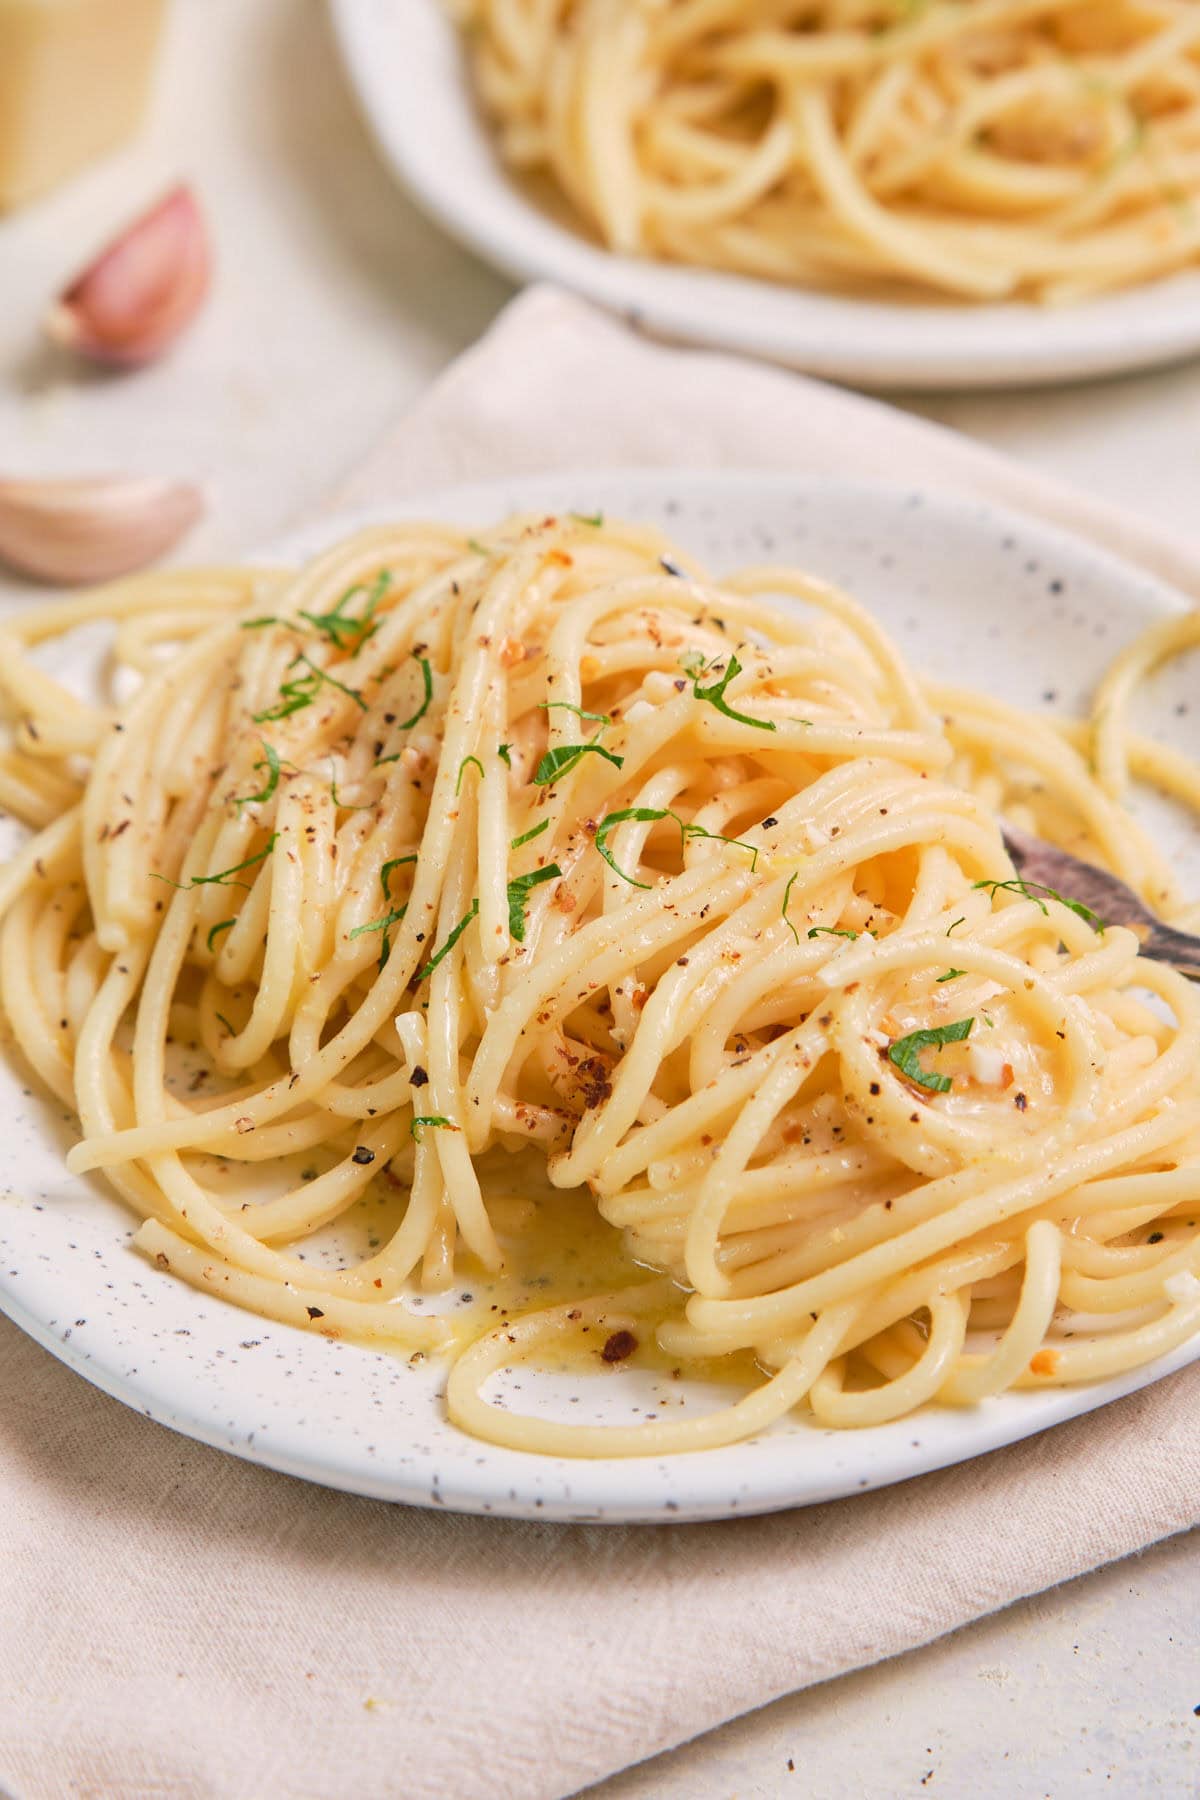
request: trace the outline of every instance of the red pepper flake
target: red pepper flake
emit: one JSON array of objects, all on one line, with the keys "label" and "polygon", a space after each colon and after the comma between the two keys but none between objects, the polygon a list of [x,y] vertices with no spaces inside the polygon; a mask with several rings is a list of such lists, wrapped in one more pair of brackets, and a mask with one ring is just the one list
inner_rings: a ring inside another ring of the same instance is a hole
[{"label": "red pepper flake", "polygon": [[628,1358],[638,1347],[638,1340],[632,1332],[623,1328],[611,1334],[607,1339],[600,1353],[602,1360],[607,1364],[615,1364]]}]

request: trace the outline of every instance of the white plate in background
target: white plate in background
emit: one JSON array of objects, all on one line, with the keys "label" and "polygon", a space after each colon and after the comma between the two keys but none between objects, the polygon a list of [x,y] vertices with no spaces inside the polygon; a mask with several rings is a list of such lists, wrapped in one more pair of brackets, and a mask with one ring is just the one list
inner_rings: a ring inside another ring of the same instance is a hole
[{"label": "white plate in background", "polygon": [[[158,1273],[128,1245],[134,1221],[97,1179],[70,1178],[62,1165],[73,1122],[44,1099],[11,1056],[0,1056],[0,1115],[6,1120],[6,1155],[0,1179],[0,1309],[95,1385],[168,1427],[248,1459],[331,1486],[390,1500],[531,1518],[604,1521],[705,1519],[807,1504],[902,1480],[985,1452],[1107,1403],[1199,1357],[1200,1339],[1143,1370],[1085,1388],[1004,1395],[971,1410],[930,1409],[883,1427],[831,1433],[798,1416],[732,1448],[666,1458],[578,1461],[526,1454],[479,1442],[447,1423],[441,1403],[444,1365],[334,1341],[272,1323]],[[922,671],[976,685],[1012,702],[1077,711],[1114,652],[1146,624],[1183,603],[1170,590],[1073,538],[982,504],[889,487],[791,480],[785,476],[651,472],[516,477],[320,522],[276,548],[275,557],[306,557],[355,526],[384,518],[440,516],[482,529],[511,510],[571,510],[656,522],[718,573],[766,559],[799,563],[859,594]],[[626,1422],[655,1402],[646,1375],[603,1369],[544,1385],[541,1403],[566,1417]],[[1181,663],[1158,678],[1145,710],[1179,747],[1200,756],[1200,713],[1192,709],[1195,676]],[[1194,829],[1163,810],[1154,820],[1192,886],[1200,888],[1200,842]],[[697,1392],[685,1404],[712,1403]]]},{"label": "white plate in background", "polygon": [[532,201],[500,163],[470,89],[458,33],[441,0],[329,0],[346,69],[384,158],[416,201],[454,237],[517,281],[548,280],[563,285],[666,337],[744,353],[863,386],[941,389],[1047,384],[1155,366],[1200,352],[1200,270],[1071,307],[1051,310],[1026,304],[910,303],[863,300],[712,271],[615,255],[554,218]]}]

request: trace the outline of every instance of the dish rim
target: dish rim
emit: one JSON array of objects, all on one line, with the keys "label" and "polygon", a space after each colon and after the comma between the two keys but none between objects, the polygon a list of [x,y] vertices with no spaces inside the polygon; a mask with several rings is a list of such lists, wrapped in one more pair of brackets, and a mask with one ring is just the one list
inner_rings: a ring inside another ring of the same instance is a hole
[{"label": "dish rim", "polygon": [[[423,212],[453,238],[519,284],[554,281],[652,333],[681,343],[744,354],[866,388],[932,391],[1057,385],[1170,365],[1200,353],[1200,269],[1187,270],[1058,311],[1018,302],[987,305],[859,299],[685,265],[619,256],[561,225],[535,205],[501,165],[462,68],[457,28],[437,0],[329,0],[336,44],[379,153]],[[392,45],[402,42],[407,55],[397,58]]]},{"label": "dish rim", "polygon": [[[411,1480],[377,1479],[364,1461],[322,1461],[320,1436],[284,1432],[270,1445],[218,1424],[195,1395],[162,1390],[146,1372],[138,1382],[96,1359],[81,1337],[55,1331],[56,1322],[29,1308],[0,1268],[0,1311],[49,1351],[108,1395],[181,1434],[280,1472],[376,1499],[496,1516],[591,1523],[686,1522],[742,1516],[816,1504],[893,1484],[979,1457],[1108,1405],[1200,1359],[1200,1336],[1151,1364],[1100,1383],[1039,1393],[1006,1394],[972,1412],[930,1408],[892,1429],[821,1434],[851,1448],[868,1445],[866,1460],[849,1456],[846,1471],[805,1485],[803,1466],[783,1458],[751,1467],[749,1487],[730,1498],[728,1475],[706,1486],[704,1471],[722,1451],[628,1459],[562,1459],[481,1446],[479,1462],[454,1462],[449,1478],[438,1479],[433,1454]],[[254,561],[298,560],[361,526],[411,517],[447,516],[475,523],[520,504],[532,508],[595,505],[612,485],[649,500],[665,513],[671,488],[719,500],[731,491],[816,502],[836,494],[844,504],[897,506],[919,494],[934,525],[939,511],[973,530],[1012,531],[1026,552],[1052,560],[1059,554],[1118,588],[1141,613],[1186,609],[1187,601],[1166,583],[1068,531],[969,495],[927,492],[910,484],[790,476],[775,471],[663,468],[580,469],[459,484],[404,498],[331,512],[264,547]],[[289,1344],[317,1341],[179,1285],[180,1313],[199,1300],[228,1311],[234,1339],[249,1317],[262,1338]],[[945,1442],[913,1460],[907,1427],[934,1417],[956,1421]],[[528,1473],[528,1482],[509,1484],[514,1469]],[[130,1218],[113,1195],[112,1217]]]}]

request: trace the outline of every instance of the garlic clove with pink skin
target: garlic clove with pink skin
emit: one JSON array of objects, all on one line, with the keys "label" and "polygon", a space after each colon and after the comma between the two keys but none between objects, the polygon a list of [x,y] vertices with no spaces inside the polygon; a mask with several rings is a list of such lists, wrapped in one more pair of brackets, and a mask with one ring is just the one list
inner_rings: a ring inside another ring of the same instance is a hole
[{"label": "garlic clove with pink skin", "polygon": [[71,284],[46,317],[45,328],[53,342],[99,362],[122,367],[137,367],[156,359],[190,323],[205,298],[211,279],[212,253],[205,219],[190,187],[182,183],[117,236]]},{"label": "garlic clove with pink skin", "polygon": [[0,560],[23,572],[49,582],[71,584],[101,582],[142,568],[166,553],[199,518],[204,508],[200,490],[189,484],[150,476],[51,480],[0,480]]}]

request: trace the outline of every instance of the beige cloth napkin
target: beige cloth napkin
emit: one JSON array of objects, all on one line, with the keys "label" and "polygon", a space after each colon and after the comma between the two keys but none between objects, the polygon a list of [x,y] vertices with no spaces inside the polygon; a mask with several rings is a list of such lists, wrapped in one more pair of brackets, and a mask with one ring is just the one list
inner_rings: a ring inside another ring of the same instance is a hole
[{"label": "beige cloth napkin", "polygon": [[[161,1429],[96,1392],[0,1320],[0,1781],[22,1799],[183,1800],[552,1800],[782,1694],[921,1644],[987,1612],[1193,1525],[1200,1517],[1200,1368],[1186,1371],[1110,1408],[987,1458],[877,1493],[777,1517],[677,1527],[574,1527],[461,1518],[356,1500],[237,1462]],[[1080,528],[1200,592],[1200,564],[1191,552],[940,430],[815,383],[719,357],[655,348],[571,299],[536,289],[515,302],[480,346],[460,361],[337,496],[360,502],[514,469],[630,463],[725,464],[890,475],[986,494]]]}]

